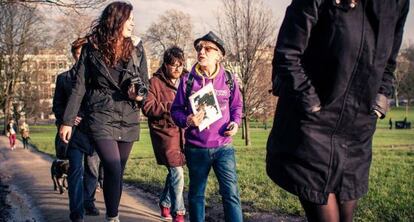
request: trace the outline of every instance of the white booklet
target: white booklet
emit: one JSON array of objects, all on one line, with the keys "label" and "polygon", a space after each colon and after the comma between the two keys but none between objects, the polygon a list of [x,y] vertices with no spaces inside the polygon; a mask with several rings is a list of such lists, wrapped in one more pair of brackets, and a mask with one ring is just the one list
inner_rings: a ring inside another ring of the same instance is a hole
[{"label": "white booklet", "polygon": [[220,106],[219,106],[215,91],[211,82],[198,91],[190,96],[189,99],[193,113],[195,114],[202,110],[205,112],[204,118],[198,128],[200,132],[216,121],[222,117]]}]

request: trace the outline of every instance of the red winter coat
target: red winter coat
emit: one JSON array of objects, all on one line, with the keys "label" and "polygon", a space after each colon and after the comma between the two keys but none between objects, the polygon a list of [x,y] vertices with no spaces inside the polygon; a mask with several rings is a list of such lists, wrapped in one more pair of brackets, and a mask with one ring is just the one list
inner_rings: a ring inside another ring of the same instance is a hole
[{"label": "red winter coat", "polygon": [[149,92],[145,103],[142,109],[144,115],[148,117],[148,122],[152,144],[157,162],[158,164],[172,167],[183,166],[185,163],[185,158],[183,150],[183,145],[184,141],[183,134],[183,130],[176,126],[171,118],[170,111],[171,105],[176,95],[177,89],[170,80],[167,79],[164,68],[160,68],[153,76],[150,80]]}]

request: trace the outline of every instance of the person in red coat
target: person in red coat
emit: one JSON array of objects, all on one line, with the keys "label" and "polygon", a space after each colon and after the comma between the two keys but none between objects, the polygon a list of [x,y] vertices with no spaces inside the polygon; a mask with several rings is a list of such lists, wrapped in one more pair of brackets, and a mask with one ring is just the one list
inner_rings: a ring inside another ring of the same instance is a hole
[{"label": "person in red coat", "polygon": [[183,165],[185,165],[185,159],[183,151],[183,130],[174,124],[170,112],[171,105],[175,97],[180,80],[180,77],[184,70],[184,53],[180,48],[173,46],[165,51],[163,61],[163,63],[150,80],[149,93],[146,101],[142,109],[144,114],[148,117],[148,121],[151,139],[156,159],[158,164],[167,166],[168,173],[166,178],[165,187],[160,197],[161,216],[167,219],[173,217],[174,221],[184,221],[185,208],[183,197],[184,180]]}]

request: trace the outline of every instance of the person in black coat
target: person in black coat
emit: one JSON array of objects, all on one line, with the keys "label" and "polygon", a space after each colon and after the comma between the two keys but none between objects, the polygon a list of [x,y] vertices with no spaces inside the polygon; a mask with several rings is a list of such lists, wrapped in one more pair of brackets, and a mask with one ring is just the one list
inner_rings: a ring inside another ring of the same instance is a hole
[{"label": "person in black coat", "polygon": [[[57,134],[55,141],[55,146],[67,146],[67,148],[63,148],[65,153],[57,155],[59,159],[61,157],[69,159],[68,186],[70,217],[71,221],[83,221],[84,214],[92,216],[99,216],[99,211],[94,204],[96,188],[99,174],[99,158],[97,154],[94,150],[94,146],[88,133],[86,125],[82,120],[85,108],[83,105],[75,119],[74,126],[75,124],[74,133],[70,139],[70,144],[63,143]],[[62,73],[57,76],[55,92],[53,100],[53,107],[52,109],[55,114],[58,130],[63,122],[63,114],[72,90],[72,84],[75,77],[76,70],[73,66],[69,71]],[[82,46],[87,43],[87,38],[79,38],[72,43],[71,51],[74,59],[78,62]]]},{"label": "person in black coat", "polygon": [[60,137],[67,142],[71,135],[73,123],[83,99],[85,99],[86,108],[84,120],[88,126],[92,137],[96,145],[96,150],[104,166],[104,196],[106,208],[106,221],[119,221],[118,209],[122,192],[122,179],[125,166],[134,142],[138,139],[139,131],[139,111],[146,96],[146,89],[148,85],[148,74],[145,55],[142,42],[132,35],[134,25],[133,20],[132,5],[124,2],[113,2],[106,7],[97,21],[93,26],[88,37],[88,42],[82,49],[81,55],[76,68],[76,82],[64,113],[63,123],[60,129]]},{"label": "person in black coat", "polygon": [[357,204],[357,200],[368,192],[368,177],[372,154],[372,138],[376,127],[377,117],[384,118],[387,110],[387,99],[392,93],[393,73],[396,67],[396,59],[402,40],[403,30],[409,7],[409,0],[293,0],[287,11],[279,33],[273,61],[273,94],[279,96],[273,127],[267,143],[267,173],[272,180],[286,190],[298,196],[309,221],[352,221],[353,212]]}]

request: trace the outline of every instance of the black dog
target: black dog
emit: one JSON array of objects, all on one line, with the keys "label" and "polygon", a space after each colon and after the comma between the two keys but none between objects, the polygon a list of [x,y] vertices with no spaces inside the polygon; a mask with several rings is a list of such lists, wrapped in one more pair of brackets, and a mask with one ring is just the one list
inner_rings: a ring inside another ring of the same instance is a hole
[{"label": "black dog", "polygon": [[57,159],[53,161],[51,168],[51,175],[54,186],[54,188],[55,192],[56,191],[58,187],[59,189],[60,194],[63,194],[64,192],[68,187],[67,182],[67,178],[69,166],[69,164],[68,160],[63,160]]}]

